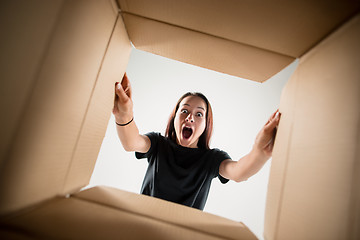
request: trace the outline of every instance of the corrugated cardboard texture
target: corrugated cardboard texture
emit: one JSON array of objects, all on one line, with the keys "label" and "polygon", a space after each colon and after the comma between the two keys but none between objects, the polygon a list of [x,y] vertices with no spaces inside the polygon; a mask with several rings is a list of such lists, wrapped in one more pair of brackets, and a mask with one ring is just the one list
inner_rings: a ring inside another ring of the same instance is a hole
[{"label": "corrugated cardboard texture", "polygon": [[[9,127],[17,129],[7,135],[8,149],[2,159],[0,171],[0,215],[55,196],[62,193],[64,189],[80,189],[88,180],[83,176],[89,177],[93,165],[96,160],[99,147],[106,128],[107,120],[99,118],[92,119],[98,107],[103,103],[110,107],[111,96],[101,97],[102,91],[113,95],[113,86],[114,76],[127,66],[119,66],[113,73],[109,73],[109,63],[103,62],[105,53],[117,19],[117,13],[111,1],[80,1],[44,2],[45,10],[40,11],[42,4],[37,3],[35,7],[24,8],[16,6],[23,4],[27,5],[27,1],[4,3],[7,8],[14,9],[5,17],[9,21],[13,21],[13,16],[26,15],[30,17],[23,17],[7,32],[15,41],[7,46],[15,50],[19,46],[22,51],[21,57],[17,51],[8,51],[13,65],[5,71],[5,79],[17,79],[13,81],[5,81],[5,88],[12,92],[4,100],[9,105],[8,109],[21,107],[15,115],[9,109],[9,121],[15,124],[1,125],[4,130]],[[33,75],[24,77],[17,73],[23,69],[14,68],[16,61],[24,56],[28,56],[20,68],[32,60],[31,54],[36,54],[34,59],[36,63],[25,69]],[[32,35],[40,34],[40,37],[28,37],[34,41],[29,45],[23,31],[27,31],[27,26],[33,26]],[[84,165],[84,161],[89,161],[85,165],[84,173],[78,172],[82,179],[74,179],[72,170]],[[84,148],[91,148],[95,149],[84,154]],[[23,96],[18,100],[18,89]],[[99,101],[99,106],[94,106],[93,101]],[[102,65],[105,73],[99,74]],[[93,132],[88,133],[90,127],[94,127]],[[48,18],[51,24],[44,24]],[[48,13],[48,8],[56,17]],[[123,64],[127,60],[123,60],[117,64]],[[129,49],[124,55],[129,56]],[[104,81],[108,76],[112,79]],[[42,25],[48,26],[43,30]],[[82,159],[78,160],[80,155]]]},{"label": "corrugated cardboard texture", "polygon": [[282,97],[280,109],[283,114],[279,128],[276,145],[274,151],[268,193],[265,224],[265,236],[266,240],[299,239],[359,239],[359,201],[359,169],[360,111],[360,16],[358,15],[313,49],[300,60],[298,67],[285,89]]},{"label": "corrugated cardboard texture", "polygon": [[[268,79],[270,75],[279,72],[280,63],[269,66],[261,62],[252,61],[261,49],[265,52],[263,54],[266,59],[267,52],[277,53],[281,56],[288,56],[294,59],[301,56],[343,23],[359,9],[360,1],[343,0],[287,1],[283,0],[275,2],[268,0],[259,2],[255,1],[233,0],[228,1],[216,0],[211,1],[203,0],[188,1],[168,0],[156,0],[152,1],[140,0],[117,0],[123,13],[132,14],[145,19],[167,24],[171,27],[183,28],[195,33],[191,34],[177,29],[172,30],[171,34],[159,29],[162,26],[157,26],[153,37],[149,31],[145,36],[137,34],[145,29],[138,23],[127,24],[131,21],[125,19],[130,38],[137,48],[167,57],[218,71],[261,82]],[[242,63],[246,62],[247,57],[250,61],[244,69],[236,70]],[[230,45],[229,41],[239,44],[232,44],[231,49],[219,48],[219,45]],[[216,44],[208,42],[210,38],[219,38]],[[201,41],[204,47],[198,42],[200,33],[209,37],[202,37]],[[252,47],[258,49],[253,57]],[[212,53],[214,59],[208,60]],[[279,61],[275,56],[273,61]],[[220,57],[216,62],[216,55]],[[192,50],[196,53],[189,54]],[[187,38],[186,44],[183,39]],[[235,51],[232,55],[230,51]],[[223,69],[224,65],[228,69]]]},{"label": "corrugated cardboard texture", "polygon": [[6,219],[2,224],[4,229],[17,229],[29,236],[46,239],[160,239],[212,239],[255,240],[256,238],[242,223],[238,223],[191,208],[154,198],[104,187],[86,190],[74,197],[52,200],[31,211]]}]

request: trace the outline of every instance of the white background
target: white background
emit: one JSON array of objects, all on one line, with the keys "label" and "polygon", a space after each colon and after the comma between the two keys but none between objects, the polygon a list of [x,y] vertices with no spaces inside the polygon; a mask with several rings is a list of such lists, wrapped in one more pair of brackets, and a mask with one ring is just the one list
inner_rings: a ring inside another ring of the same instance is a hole
[{"label": "white background", "polygon": [[[297,66],[297,60],[279,73],[264,83],[259,83],[201,68],[133,49],[127,69],[127,73],[132,85],[135,121],[141,133],[146,133],[152,131],[164,133],[166,128],[168,118],[177,101],[185,92],[192,91],[202,92],[209,100],[212,106],[214,117],[214,129],[211,144],[212,148],[219,148],[227,152],[235,160],[239,159],[250,151],[257,133],[265,123],[272,113],[278,108],[282,89]],[[246,225],[256,234],[259,239],[263,239],[263,231],[266,196],[271,161],[270,159],[259,172],[245,182],[238,183],[230,182],[224,185],[217,179],[213,180],[209,196],[204,211],[242,222]],[[133,192],[139,193],[147,165],[146,159],[137,160],[133,153],[128,153],[124,151],[117,136],[113,117],[112,115],[106,133],[90,183],[86,188],[98,185],[105,185]]]}]

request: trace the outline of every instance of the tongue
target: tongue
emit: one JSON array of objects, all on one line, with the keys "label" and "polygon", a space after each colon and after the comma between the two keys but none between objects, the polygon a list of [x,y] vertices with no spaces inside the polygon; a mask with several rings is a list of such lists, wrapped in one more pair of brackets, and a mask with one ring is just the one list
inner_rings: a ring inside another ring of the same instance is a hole
[{"label": "tongue", "polygon": [[188,128],[184,128],[186,129],[183,129],[183,137],[186,139],[190,138],[191,134],[192,134],[192,130]]}]

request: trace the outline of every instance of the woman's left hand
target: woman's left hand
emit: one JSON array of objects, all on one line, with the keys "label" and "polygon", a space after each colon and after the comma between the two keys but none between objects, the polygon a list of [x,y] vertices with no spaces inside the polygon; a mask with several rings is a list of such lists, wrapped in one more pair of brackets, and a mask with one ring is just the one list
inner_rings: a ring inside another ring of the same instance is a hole
[{"label": "woman's left hand", "polygon": [[272,156],[272,152],[274,144],[277,127],[278,126],[281,115],[281,113],[277,109],[271,116],[267,122],[257,135],[254,146],[255,149],[261,151],[265,156],[270,157]]}]

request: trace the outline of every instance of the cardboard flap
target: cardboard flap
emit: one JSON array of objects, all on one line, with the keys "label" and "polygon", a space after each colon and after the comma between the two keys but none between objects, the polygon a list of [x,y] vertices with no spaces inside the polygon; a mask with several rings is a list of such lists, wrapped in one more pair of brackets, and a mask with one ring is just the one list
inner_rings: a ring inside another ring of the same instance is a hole
[{"label": "cardboard flap", "polygon": [[[284,68],[296,58],[300,57],[338,27],[345,22],[359,10],[360,1],[341,0],[331,1],[324,0],[306,1],[301,0],[275,2],[268,0],[259,2],[235,0],[226,1],[220,0],[209,1],[205,0],[184,1],[172,0],[156,0],[152,1],[140,0],[117,0],[123,13],[129,35],[136,48],[170,58],[202,67],[256,81],[263,82]],[[288,57],[287,63],[283,56]]]},{"label": "cardboard flap", "polygon": [[130,14],[123,13],[124,20],[130,39],[136,48],[169,58],[224,73],[260,82],[263,82],[280,71],[296,59],[295,58],[273,52],[233,41],[190,30]]},{"label": "cardboard flap", "polygon": [[87,109],[79,135],[78,141],[74,150],[72,161],[67,174],[61,194],[65,195],[79,190],[84,187],[89,183],[106,130],[113,106],[114,96],[114,83],[121,81],[126,69],[131,50],[132,49],[122,18],[119,16],[116,22],[97,77],[91,97],[88,104]]},{"label": "cardboard flap", "polygon": [[69,198],[55,198],[30,211],[26,211],[7,218],[1,222],[0,237],[7,236],[22,236],[11,231],[15,228],[18,233],[27,233],[25,239],[33,237],[37,239],[150,239],[166,240],[171,239],[180,240],[184,239],[217,240],[224,239],[231,240],[256,240],[255,236],[247,227],[242,224],[194,209],[155,198],[123,191],[106,187],[96,187],[81,192]]},{"label": "cardboard flap", "polygon": [[[1,72],[3,79],[7,80],[2,87],[8,92],[0,97],[8,106],[3,114],[9,118],[2,118],[1,128],[6,130],[5,140],[7,149],[1,149],[0,182],[0,215],[49,199],[57,195],[70,193],[79,189],[88,184],[107,125],[113,103],[115,81],[120,81],[125,70],[131,47],[122,22],[112,1],[62,1],[36,2],[26,8],[28,1],[12,2],[2,2],[1,8],[10,12],[2,16],[7,22],[12,23],[12,28],[7,28],[3,35],[14,41],[5,42],[10,50],[7,55],[0,56],[3,63],[10,59],[12,65]],[[109,44],[112,35],[115,43]],[[29,28],[33,29],[31,33],[27,32]],[[16,48],[21,48],[20,55]],[[19,3],[25,6],[18,7]]]},{"label": "cardboard flap", "polygon": [[289,1],[285,0],[277,1],[267,0],[257,1],[235,0],[214,0],[210,1],[206,0],[189,0],[185,1],[173,0],[117,0],[123,13],[129,13],[146,18],[225,39],[277,53],[297,58],[301,56],[335,29],[345,22],[359,10],[360,5],[360,1],[356,0],[314,0],[310,1],[296,0]]},{"label": "cardboard flap", "polygon": [[298,68],[284,90],[280,108],[282,115],[274,150],[268,190],[265,223],[265,236],[266,240],[281,239],[359,239],[359,188],[360,164],[358,152],[360,137],[360,70],[359,66],[360,58],[360,14],[347,23],[314,48],[300,60]]},{"label": "cardboard flap", "polygon": [[192,208],[171,202],[156,198],[124,191],[108,187],[95,187],[76,194],[73,197],[110,207],[133,214],[154,219],[154,220],[164,222],[184,228],[204,233],[221,238],[230,239],[256,239],[255,235],[241,222],[237,222]]}]

